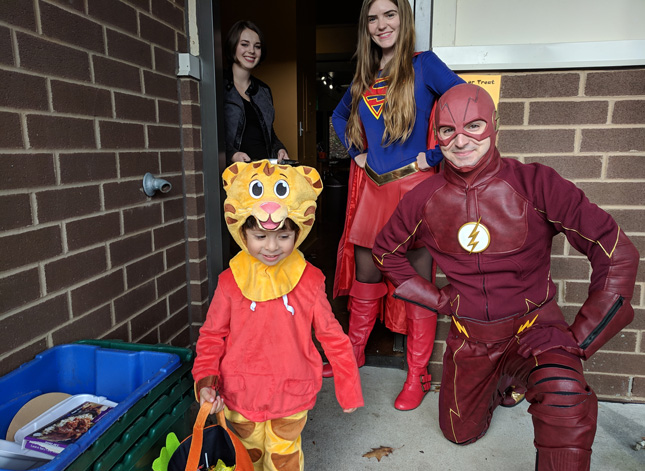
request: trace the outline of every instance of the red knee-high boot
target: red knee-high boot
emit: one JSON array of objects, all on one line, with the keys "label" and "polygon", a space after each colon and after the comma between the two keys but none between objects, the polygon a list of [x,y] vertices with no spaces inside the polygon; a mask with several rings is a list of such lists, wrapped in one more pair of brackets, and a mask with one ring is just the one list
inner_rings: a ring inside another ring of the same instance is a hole
[{"label": "red knee-high boot", "polygon": [[[356,358],[358,367],[365,365],[365,347],[378,315],[381,311],[383,303],[382,299],[387,293],[387,287],[384,282],[374,283],[363,283],[355,280],[349,293],[350,299],[350,309],[349,329],[348,336],[352,345],[354,354]],[[323,364],[323,377],[333,377],[333,372],[330,364]]]},{"label": "red knee-high boot", "polygon": [[425,395],[430,389],[431,376],[428,372],[428,365],[433,349],[436,329],[437,315],[433,312],[410,303],[406,303],[407,327],[407,356],[408,370],[407,377],[402,390],[396,399],[394,405],[397,410],[411,410],[417,408],[421,403]]}]

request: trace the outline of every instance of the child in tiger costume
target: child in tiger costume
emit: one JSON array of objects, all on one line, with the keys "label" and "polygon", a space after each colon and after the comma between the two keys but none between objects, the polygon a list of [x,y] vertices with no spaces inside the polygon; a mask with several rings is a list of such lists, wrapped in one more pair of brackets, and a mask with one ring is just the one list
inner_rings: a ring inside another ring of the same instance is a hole
[{"label": "child in tiger costume", "polygon": [[230,267],[219,275],[218,283],[197,343],[197,354],[193,369],[196,396],[200,403],[213,402],[212,414],[224,408],[227,418],[249,452],[256,471],[303,471],[304,467],[300,436],[322,383],[322,359],[312,340],[311,327],[334,368],[336,395],[340,405],[347,414],[364,405],[359,374],[350,341],[335,318],[327,299],[323,273],[305,260],[297,248],[308,235],[315,219],[316,199],[322,190],[320,175],[311,167],[302,166],[274,165],[265,160],[251,163],[234,163],[223,172],[224,188],[227,194],[224,206],[226,224],[235,241],[243,249],[230,262]]}]

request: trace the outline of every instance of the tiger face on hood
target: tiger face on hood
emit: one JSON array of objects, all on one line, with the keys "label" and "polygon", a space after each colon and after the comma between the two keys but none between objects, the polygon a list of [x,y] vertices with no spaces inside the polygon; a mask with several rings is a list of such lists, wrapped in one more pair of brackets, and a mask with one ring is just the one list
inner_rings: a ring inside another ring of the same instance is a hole
[{"label": "tiger face on hood", "polygon": [[246,252],[247,249],[241,229],[248,218],[253,215],[262,229],[272,231],[281,229],[288,217],[299,227],[298,238],[295,243],[295,247],[299,246],[309,233],[314,222],[316,209],[316,199],[323,187],[319,173],[313,167],[303,166],[293,167],[288,165],[272,164],[267,160],[248,162],[238,162],[231,165],[223,172],[223,182],[227,197],[224,203],[224,215],[227,226],[236,243]]}]

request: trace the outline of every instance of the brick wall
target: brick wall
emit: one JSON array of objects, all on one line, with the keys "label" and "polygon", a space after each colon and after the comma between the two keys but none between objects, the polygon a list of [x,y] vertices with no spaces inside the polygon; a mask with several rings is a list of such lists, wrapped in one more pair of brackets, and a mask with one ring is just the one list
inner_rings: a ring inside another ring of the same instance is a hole
[{"label": "brick wall", "polygon": [[[198,96],[196,82],[175,76],[175,51],[186,52],[184,0],[3,0],[0,4],[0,229],[0,374],[6,373],[48,347],[85,338],[110,338],[136,342],[189,345],[189,306],[204,303],[204,232]],[[173,183],[172,191],[149,198],[142,191],[142,177],[148,171]]]},{"label": "brick wall", "polygon": [[[637,247],[642,257],[632,305],[636,308],[634,321],[584,364],[586,377],[601,399],[645,402],[645,247],[645,68],[613,70],[571,70],[567,71],[503,73],[499,109],[501,125],[498,146],[503,157],[511,157],[527,163],[538,162],[551,166],[582,189],[589,198],[611,214]],[[591,269],[587,259],[570,246],[560,234],[554,241],[551,272],[558,289],[557,299],[570,323],[586,298]],[[439,372],[443,345],[433,355],[433,370]],[[449,324],[445,318],[437,338],[445,338]]]}]

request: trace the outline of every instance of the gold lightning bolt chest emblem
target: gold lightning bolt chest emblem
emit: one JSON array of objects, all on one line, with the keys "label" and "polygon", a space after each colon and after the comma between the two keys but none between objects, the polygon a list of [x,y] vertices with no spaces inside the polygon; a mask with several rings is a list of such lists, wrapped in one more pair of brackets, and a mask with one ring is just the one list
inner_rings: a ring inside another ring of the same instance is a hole
[{"label": "gold lightning bolt chest emblem", "polygon": [[489,231],[484,224],[481,223],[481,218],[475,222],[468,222],[461,226],[458,232],[458,241],[461,247],[469,253],[481,253],[489,247],[491,239]]}]

